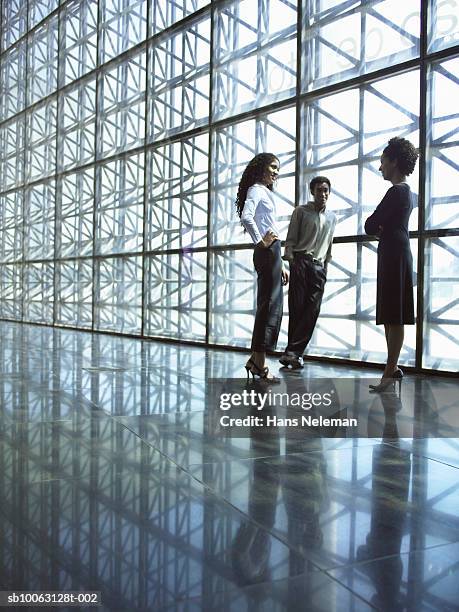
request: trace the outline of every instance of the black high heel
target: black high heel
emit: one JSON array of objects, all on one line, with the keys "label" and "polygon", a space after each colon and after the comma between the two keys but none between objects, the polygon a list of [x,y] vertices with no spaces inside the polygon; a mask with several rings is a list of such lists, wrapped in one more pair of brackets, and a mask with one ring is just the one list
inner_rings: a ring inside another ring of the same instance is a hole
[{"label": "black high heel", "polygon": [[395,384],[398,383],[399,396],[401,392],[401,385],[404,374],[400,368],[397,368],[394,372],[390,377],[383,377],[378,385],[369,384],[370,391],[378,393],[388,389],[393,384],[395,391]]},{"label": "black high heel", "polygon": [[392,377],[398,384],[398,389],[399,397],[401,394],[401,388],[402,380],[404,375],[403,371],[399,368],[398,367],[394,373],[393,373]]},{"label": "black high heel", "polygon": [[245,368],[247,372],[247,380],[249,380],[249,373],[251,373],[254,379],[256,375],[262,380],[269,382],[273,384],[280,384],[281,380],[278,378],[272,377],[268,377],[269,369],[266,365],[264,368],[261,368],[250,358],[246,364],[245,363]]}]

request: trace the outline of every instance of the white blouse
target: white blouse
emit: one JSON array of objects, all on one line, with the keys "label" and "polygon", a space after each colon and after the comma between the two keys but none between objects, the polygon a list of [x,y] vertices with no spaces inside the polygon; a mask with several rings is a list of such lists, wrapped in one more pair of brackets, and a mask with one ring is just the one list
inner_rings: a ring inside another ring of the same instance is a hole
[{"label": "white blouse", "polygon": [[241,218],[242,224],[251,237],[254,244],[258,244],[269,229],[279,235],[276,225],[276,203],[278,196],[264,185],[257,183],[249,187]]}]

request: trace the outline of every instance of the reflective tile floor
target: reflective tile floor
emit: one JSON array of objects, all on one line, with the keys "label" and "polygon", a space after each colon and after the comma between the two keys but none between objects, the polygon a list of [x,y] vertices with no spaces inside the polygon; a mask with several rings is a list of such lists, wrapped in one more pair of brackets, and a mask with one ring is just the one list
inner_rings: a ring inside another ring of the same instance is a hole
[{"label": "reflective tile floor", "polygon": [[242,376],[245,354],[0,322],[0,587],[5,590],[101,591],[102,610],[317,611],[329,612],[371,610],[422,612],[459,610],[459,384],[457,379],[406,375],[401,388],[370,396],[366,384],[378,371],[308,362],[303,371],[278,373],[286,385],[308,381],[353,379],[346,398],[347,412],[359,418],[359,434],[315,430],[313,435],[292,434],[288,429],[250,430],[246,437],[233,437],[210,426],[209,413],[218,409],[208,401],[208,381],[215,378],[231,380]]}]

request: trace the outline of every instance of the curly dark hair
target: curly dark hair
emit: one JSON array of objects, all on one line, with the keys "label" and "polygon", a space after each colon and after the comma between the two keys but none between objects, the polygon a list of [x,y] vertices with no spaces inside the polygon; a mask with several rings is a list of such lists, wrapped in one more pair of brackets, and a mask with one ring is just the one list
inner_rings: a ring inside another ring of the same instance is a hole
[{"label": "curly dark hair", "polygon": [[399,137],[395,137],[389,140],[388,144],[383,151],[383,155],[392,161],[396,160],[398,169],[404,176],[410,175],[414,170],[419,153],[412,143],[404,138]]},{"label": "curly dark hair", "polygon": [[[267,167],[274,161],[280,161],[273,153],[260,153],[253,158],[246,167],[243,173],[240,181],[236,198],[236,208],[239,218],[241,218],[249,188],[256,183],[263,181]],[[272,190],[272,186],[268,185],[266,186]]]}]

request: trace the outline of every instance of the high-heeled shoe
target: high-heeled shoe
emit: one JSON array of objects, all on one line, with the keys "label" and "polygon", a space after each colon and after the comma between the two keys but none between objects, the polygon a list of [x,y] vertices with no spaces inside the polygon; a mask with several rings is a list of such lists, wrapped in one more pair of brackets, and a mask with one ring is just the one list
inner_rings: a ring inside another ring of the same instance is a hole
[{"label": "high-heeled shoe", "polygon": [[280,384],[281,380],[273,376],[269,378],[269,369],[266,365],[264,368],[260,368],[252,359],[249,359],[245,365],[245,368],[247,372],[247,380],[249,380],[249,373],[251,373],[253,378],[256,376],[265,381],[274,384]]},{"label": "high-heeled shoe", "polygon": [[370,392],[376,392],[378,393],[388,389],[391,385],[395,388],[395,384],[398,383],[399,395],[401,391],[401,385],[404,374],[400,368],[397,368],[390,377],[383,377],[378,385],[369,384]]}]

